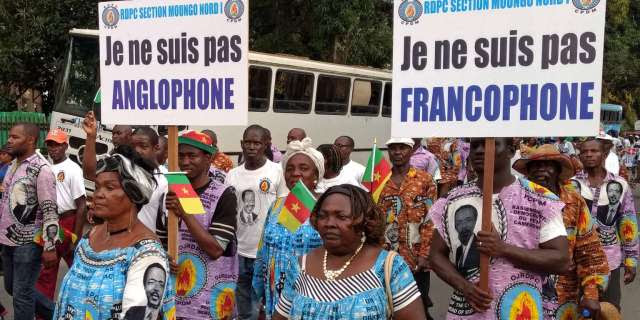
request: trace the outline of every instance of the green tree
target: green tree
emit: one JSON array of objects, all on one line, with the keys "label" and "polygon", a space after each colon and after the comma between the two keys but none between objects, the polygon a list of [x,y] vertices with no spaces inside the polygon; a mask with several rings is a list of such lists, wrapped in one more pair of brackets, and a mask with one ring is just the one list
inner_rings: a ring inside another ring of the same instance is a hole
[{"label": "green tree", "polygon": [[616,103],[624,106],[625,123],[623,129],[632,129],[640,109],[640,0],[608,0],[607,5],[607,22],[605,30],[605,42],[602,97],[604,102]]},{"label": "green tree", "polygon": [[[3,101],[14,101],[25,90],[30,88],[39,90],[43,95],[43,109],[47,112],[51,110],[54,101],[54,82],[64,59],[68,44],[68,31],[73,28],[97,28],[97,1],[73,0],[0,0],[0,95]],[[10,90],[13,86],[17,91]]]}]

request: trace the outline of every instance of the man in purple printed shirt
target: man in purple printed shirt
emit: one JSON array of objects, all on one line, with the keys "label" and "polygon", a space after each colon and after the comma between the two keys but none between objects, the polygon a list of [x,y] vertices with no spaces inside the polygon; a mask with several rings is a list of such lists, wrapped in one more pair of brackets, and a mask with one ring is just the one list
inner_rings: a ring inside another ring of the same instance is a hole
[{"label": "man in purple printed shirt", "polygon": [[410,159],[410,166],[420,169],[428,173],[435,179],[437,178],[436,172],[440,169],[437,161],[435,155],[428,151],[421,143],[422,139],[420,138],[413,138],[414,141],[413,154]]},{"label": "man in purple printed shirt", "polygon": [[[18,124],[9,129],[8,150],[15,158],[3,182],[5,192],[0,202],[0,244],[2,248],[2,260],[4,273],[4,285],[7,292],[13,296],[14,320],[33,320],[35,311],[34,287],[42,264],[46,267],[50,267],[57,262],[56,243],[60,242],[54,174],[46,161],[35,152],[39,129],[35,124]],[[39,232],[42,236],[42,247],[33,241]]]}]

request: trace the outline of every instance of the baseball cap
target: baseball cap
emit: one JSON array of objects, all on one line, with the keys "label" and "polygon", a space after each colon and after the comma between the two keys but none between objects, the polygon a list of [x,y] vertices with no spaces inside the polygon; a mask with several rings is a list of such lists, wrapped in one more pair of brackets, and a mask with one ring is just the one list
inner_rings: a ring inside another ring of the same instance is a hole
[{"label": "baseball cap", "polygon": [[68,136],[67,135],[64,131],[58,128],[57,128],[50,131],[49,132],[44,142],[48,141],[52,141],[56,142],[60,144],[65,143],[67,143]]},{"label": "baseball cap", "polygon": [[217,150],[212,144],[212,139],[206,134],[202,133],[198,131],[193,130],[185,133],[178,138],[178,144],[186,144],[192,146],[210,154],[214,154]]}]

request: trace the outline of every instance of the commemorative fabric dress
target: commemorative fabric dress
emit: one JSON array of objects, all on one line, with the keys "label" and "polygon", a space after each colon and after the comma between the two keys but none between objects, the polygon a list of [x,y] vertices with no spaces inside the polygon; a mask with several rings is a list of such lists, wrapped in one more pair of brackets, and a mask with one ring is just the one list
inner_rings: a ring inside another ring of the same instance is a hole
[{"label": "commemorative fabric dress", "polygon": [[612,271],[622,266],[633,268],[637,267],[639,245],[638,236],[638,225],[632,191],[625,179],[608,171],[605,178],[600,186],[590,186],[588,176],[584,171],[576,175],[575,179],[571,181],[585,201],[596,223],[601,243],[606,254],[610,270]]},{"label": "commemorative fabric dress", "polygon": [[[387,319],[388,298],[385,290],[384,263],[388,251],[382,249],[373,266],[366,271],[334,281],[316,278],[305,271],[306,255],[302,259],[302,268],[297,257],[291,257],[290,262],[291,266],[287,272],[285,288],[276,307],[278,313],[290,319],[320,320],[357,319]],[[394,312],[401,310],[420,297],[420,293],[415,282],[411,271],[409,267],[400,256],[395,256],[393,262],[390,283]]]},{"label": "commemorative fabric dress", "polygon": [[286,272],[290,267],[290,257],[300,257],[306,254],[311,250],[322,245],[322,240],[317,232],[309,223],[308,218],[293,234],[278,222],[278,218],[283,208],[286,197],[282,197],[277,199],[269,210],[255,262],[252,285],[259,300],[264,298],[266,316],[270,319],[283,289],[286,279]]},{"label": "commemorative fabric dress", "polygon": [[[456,290],[451,297],[448,309],[447,319],[497,319],[501,320],[522,319],[543,319],[543,308],[541,295],[543,275],[527,270],[519,269],[505,258],[491,258],[489,270],[489,289],[494,298],[490,308],[484,313],[476,313],[462,293]],[[493,197],[492,223],[502,239],[506,243],[527,249],[537,249],[540,242],[540,233],[542,226],[552,219],[561,219],[561,211],[564,205],[554,193],[525,179],[517,179],[514,183],[504,188]],[[460,274],[473,283],[479,282],[479,255],[475,235],[481,228],[482,218],[482,192],[475,183],[469,183],[451,190],[446,198],[438,200],[431,209],[430,214],[438,231],[450,250],[450,259]]]},{"label": "commemorative fabric dress", "polygon": [[72,266],[61,283],[53,319],[60,320],[114,320],[118,319],[137,320],[155,320],[161,312],[163,319],[172,319],[176,310],[172,308],[173,296],[168,284],[169,269],[167,256],[159,241],[153,240],[142,240],[130,247],[95,252],[89,244],[89,239],[85,236],[78,244]]},{"label": "commemorative fabric dress", "polygon": [[[238,274],[238,265],[235,241],[235,236],[233,236],[222,256],[214,260],[200,247],[189,231],[186,225],[183,221],[179,227],[180,238],[179,243],[178,272],[176,276],[176,301],[177,319],[235,319],[236,315],[235,291]],[[194,216],[201,226],[213,234],[233,233],[233,226],[228,226],[216,221],[216,208],[221,202],[222,195],[230,187],[212,178],[202,193],[198,191],[206,213]],[[233,207],[234,220],[236,212]],[[230,194],[235,194],[232,188]]]}]

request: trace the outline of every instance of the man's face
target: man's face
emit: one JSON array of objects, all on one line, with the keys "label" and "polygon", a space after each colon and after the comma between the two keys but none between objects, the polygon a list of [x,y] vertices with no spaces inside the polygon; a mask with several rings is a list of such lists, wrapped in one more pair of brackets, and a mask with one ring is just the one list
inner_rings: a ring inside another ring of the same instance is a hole
[{"label": "man's face", "polygon": [[388,146],[388,154],[393,166],[400,167],[406,165],[410,160],[413,150],[411,146],[404,144],[398,143],[394,143]]},{"label": "man's face", "polygon": [[[508,140],[513,138],[495,138],[495,171],[510,169],[511,165],[510,161],[514,154],[514,150],[512,144],[509,144]],[[473,138],[470,142],[470,149],[469,160],[475,172],[480,173],[484,172],[485,139],[481,138]]]},{"label": "man's face", "polygon": [[131,127],[127,126],[119,125],[115,125],[112,131],[112,140],[114,147],[115,148],[116,148],[121,145],[128,145],[130,142],[130,140],[132,132]]},{"label": "man's face", "polygon": [[540,185],[550,189],[555,189],[558,183],[559,173],[560,175],[559,165],[555,161],[547,160],[535,160],[537,161],[532,161],[527,165],[528,178],[534,182]]},{"label": "man's face", "polygon": [[57,228],[55,225],[51,225],[46,228],[47,237],[50,239],[54,239],[56,236]]},{"label": "man's face", "polygon": [[335,139],[334,144],[338,149],[340,153],[342,159],[346,160],[350,159],[350,155],[352,152],[354,147],[349,139],[342,137]]},{"label": "man's face", "polygon": [[595,168],[603,165],[603,155],[604,157],[603,148],[601,142],[596,140],[589,140],[582,143],[580,147],[580,153],[579,157],[585,169]]},{"label": "man's face", "polygon": [[607,186],[607,194],[609,201],[610,204],[616,204],[620,201],[622,193],[622,188],[620,184],[616,183],[609,183]]},{"label": "man's face", "polygon": [[34,138],[27,135],[23,127],[19,125],[18,126],[14,126],[10,129],[9,134],[7,145],[7,150],[12,156],[16,158],[26,154],[30,147],[34,146]]},{"label": "man's face", "polygon": [[64,160],[66,151],[68,147],[68,143],[58,143],[54,141],[48,140],[50,141],[46,141],[47,150],[49,155],[53,161],[54,163],[58,163]]},{"label": "man's face", "polygon": [[156,164],[157,162],[157,153],[160,149],[159,145],[152,143],[150,138],[146,135],[142,134],[135,134],[131,136],[131,145],[140,156],[151,163]]},{"label": "man's face", "polygon": [[159,308],[164,293],[165,279],[166,273],[162,268],[158,267],[151,267],[152,269],[148,271],[146,279],[144,281],[144,285],[147,298],[147,305],[155,309]]},{"label": "man's face", "polygon": [[0,164],[10,163],[8,162],[12,161],[12,157],[9,153],[5,152],[0,152]]},{"label": "man's face", "polygon": [[243,198],[244,206],[243,208],[246,213],[252,213],[255,207],[255,196],[253,192],[246,192]]},{"label": "man's face", "polygon": [[455,212],[455,222],[454,226],[459,236],[461,243],[466,245],[469,240],[473,234],[473,231],[475,227],[477,216],[477,212],[474,208],[470,207],[464,207]]},{"label": "man's face", "polygon": [[208,174],[209,169],[211,161],[211,156],[205,152],[195,147],[189,145],[183,144],[179,144],[178,159],[180,170],[184,171],[189,179],[193,180],[204,175]]},{"label": "man's face", "polygon": [[303,140],[306,136],[304,132],[301,129],[295,128],[291,130],[290,130],[287,136],[287,144],[288,144],[292,141],[299,141]]},{"label": "man's face", "polygon": [[263,134],[258,130],[248,130],[244,136],[241,142],[241,146],[242,150],[244,156],[246,160],[252,162],[256,160],[261,159],[265,156],[265,153],[267,145],[266,140]]}]

